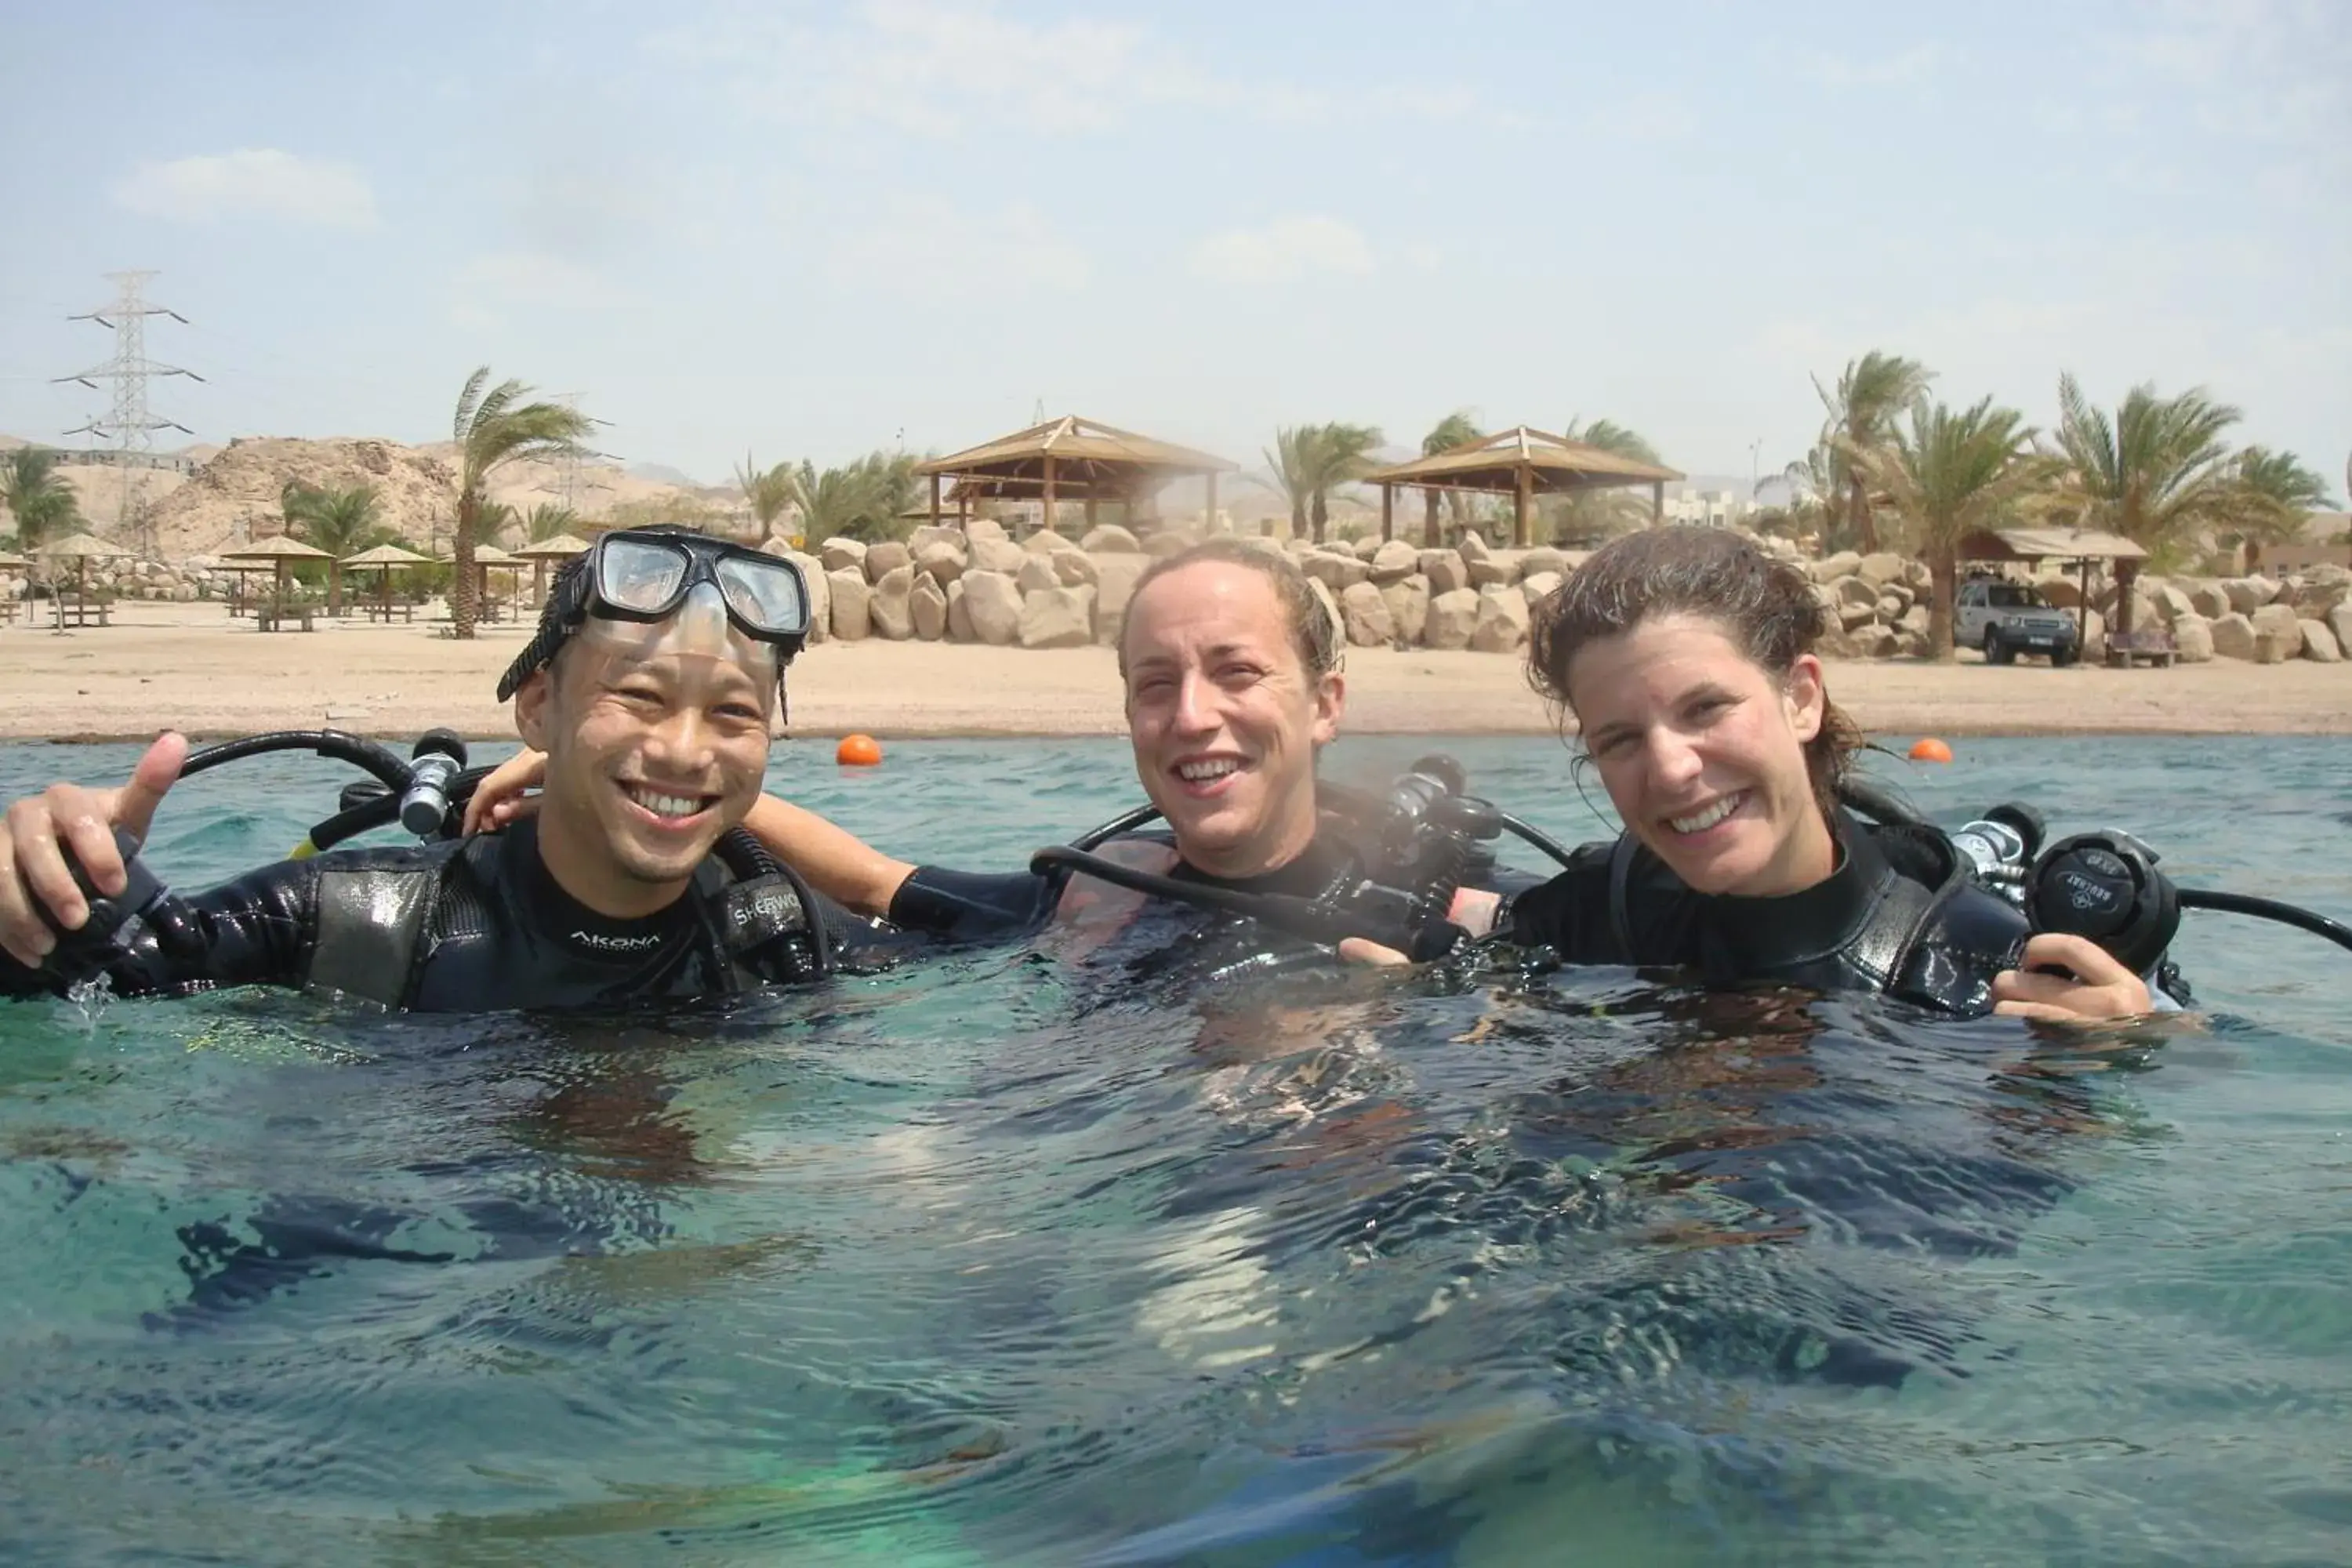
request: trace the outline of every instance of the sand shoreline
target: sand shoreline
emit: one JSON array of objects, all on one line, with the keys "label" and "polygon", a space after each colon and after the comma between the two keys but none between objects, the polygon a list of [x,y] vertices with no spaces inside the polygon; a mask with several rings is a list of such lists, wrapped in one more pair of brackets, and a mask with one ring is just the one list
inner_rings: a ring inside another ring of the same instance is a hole
[{"label": "sand shoreline", "polygon": [[[207,740],[277,728],[328,726],[397,741],[442,724],[475,739],[511,739],[510,711],[491,700],[497,678],[524,642],[523,627],[502,624],[463,644],[425,626],[334,624],[314,633],[262,634],[213,605],[126,603],[118,625],[58,635],[22,624],[0,627],[0,740],[70,742],[144,740],[167,725]],[[2166,671],[1987,666],[1971,654],[1956,664],[1838,660],[1830,666],[1831,692],[1866,731],[1892,735],[2196,734],[2352,734],[2352,663],[2257,665],[2223,660]],[[1037,651],[936,643],[871,641],[812,647],[793,668],[789,735],[805,739],[863,731],[883,739],[1073,737],[1123,733],[1116,662],[1108,648]],[[1354,734],[1512,735],[1554,733],[1553,718],[1524,681],[1520,659],[1486,654],[1349,649],[1348,731]]]}]

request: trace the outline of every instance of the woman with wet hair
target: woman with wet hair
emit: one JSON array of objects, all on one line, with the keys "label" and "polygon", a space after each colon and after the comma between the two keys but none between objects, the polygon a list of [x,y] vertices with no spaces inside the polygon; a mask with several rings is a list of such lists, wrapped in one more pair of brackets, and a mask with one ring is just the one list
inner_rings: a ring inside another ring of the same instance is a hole
[{"label": "woman with wet hair", "polygon": [[1580,744],[1625,826],[1617,841],[1584,847],[1565,873],[1517,897],[1455,912],[1517,942],[1551,947],[1570,963],[1691,968],[1714,984],[1767,983],[1881,993],[1940,1011],[2079,1019],[2138,1015],[2152,1006],[2147,984],[2091,942],[2066,934],[2031,934],[2022,913],[1973,883],[1944,835],[1921,824],[1865,822],[1842,805],[1838,788],[1862,737],[1830,698],[1816,646],[1822,620],[1807,575],[1726,530],[1675,525],[1631,533],[1597,552],[1534,611],[1529,679],[1580,731]]}]

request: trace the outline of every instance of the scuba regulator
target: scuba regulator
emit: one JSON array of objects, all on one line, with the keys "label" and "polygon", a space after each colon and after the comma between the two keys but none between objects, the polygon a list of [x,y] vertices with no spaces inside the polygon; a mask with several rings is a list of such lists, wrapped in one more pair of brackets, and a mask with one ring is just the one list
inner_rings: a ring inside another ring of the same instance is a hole
[{"label": "scuba regulator", "polygon": [[2075,834],[2044,846],[2045,826],[2039,813],[2021,804],[2008,803],[1991,809],[1948,836],[1979,881],[2026,913],[2034,932],[2061,932],[2086,937],[2137,974],[2147,974],[2162,962],[2187,908],[2252,914],[2295,926],[2352,949],[2352,929],[2321,915],[2273,900],[2218,890],[2179,888],[2158,867],[2159,855],[2134,835],[2115,828]]}]

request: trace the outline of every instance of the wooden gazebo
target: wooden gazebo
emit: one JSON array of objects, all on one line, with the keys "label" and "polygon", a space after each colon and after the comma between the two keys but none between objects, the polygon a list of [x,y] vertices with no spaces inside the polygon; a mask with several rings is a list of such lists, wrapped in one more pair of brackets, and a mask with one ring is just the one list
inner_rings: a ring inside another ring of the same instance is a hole
[{"label": "wooden gazebo", "polygon": [[2044,560],[2080,564],[2082,602],[2078,606],[2078,638],[2086,639],[2092,563],[2106,562],[2117,584],[2117,633],[2130,633],[2131,584],[2147,553],[2142,546],[2122,536],[2103,531],[2054,527],[2018,528],[1977,531],[1963,537],[1955,554],[1958,561],[2036,565]]},{"label": "wooden gazebo", "polygon": [[1125,505],[1130,522],[1137,504],[1177,479],[1198,476],[1206,481],[1206,516],[1215,516],[1218,475],[1238,471],[1238,466],[1224,459],[1068,415],[972,448],[918,465],[914,472],[929,479],[929,517],[934,526],[941,521],[942,480],[953,478],[960,521],[969,522],[971,500],[977,497],[1041,501],[1046,526],[1052,527],[1060,500],[1082,500],[1088,527],[1096,523],[1097,504],[1107,499]]},{"label": "wooden gazebo", "polygon": [[[286,629],[286,597],[290,563],[299,560],[325,561],[333,571],[339,565],[329,552],[285,534],[262,538],[222,552],[225,561],[266,563],[273,574],[274,587],[269,613],[264,615],[257,605],[256,626],[261,630]],[[310,630],[308,609],[300,611],[303,630]]]},{"label": "wooden gazebo", "polygon": [[[394,543],[385,543],[341,559],[339,566],[356,571],[375,571],[378,576],[376,603],[368,608],[369,614],[389,625],[394,609],[391,595],[390,583],[393,571],[431,564],[430,559]],[[410,613],[411,606],[403,605],[404,615]]]},{"label": "wooden gazebo", "polygon": [[1424,546],[1439,546],[1438,499],[1445,490],[1513,495],[1515,546],[1528,546],[1532,497],[1648,483],[1652,491],[1654,520],[1663,516],[1664,484],[1686,477],[1678,471],[1628,458],[1522,425],[1428,457],[1370,472],[1363,480],[1381,489],[1382,539],[1393,538],[1393,493],[1400,485],[1422,489],[1425,504]]}]

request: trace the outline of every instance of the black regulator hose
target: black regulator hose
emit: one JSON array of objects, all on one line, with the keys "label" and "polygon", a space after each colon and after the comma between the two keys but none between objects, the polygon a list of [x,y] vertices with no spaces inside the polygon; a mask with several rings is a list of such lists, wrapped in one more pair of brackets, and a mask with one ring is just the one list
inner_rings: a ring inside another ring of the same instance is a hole
[{"label": "black regulator hose", "polygon": [[2179,907],[2244,914],[2267,919],[2309,931],[2352,951],[2352,927],[2309,910],[2272,899],[2220,890],[2180,888],[2176,890]]},{"label": "black regulator hose", "polygon": [[215,744],[193,753],[182,766],[181,776],[185,777],[243,758],[280,751],[306,751],[349,763],[369,773],[395,792],[406,789],[413,773],[409,763],[390,748],[368,739],[339,731],[323,729],[315,731],[282,731],[267,732]]},{"label": "black regulator hose", "polygon": [[[1044,876],[1050,868],[1074,870],[1134,891],[1249,919],[1331,949],[1349,937],[1367,936],[1360,920],[1319,903],[1292,895],[1242,892],[1202,883],[1189,882],[1132,868],[1065,845],[1036,850],[1029,865],[1033,874]],[[1420,963],[1439,955],[1452,945],[1454,938],[1444,931],[1442,921],[1406,936],[1407,955]]]}]

